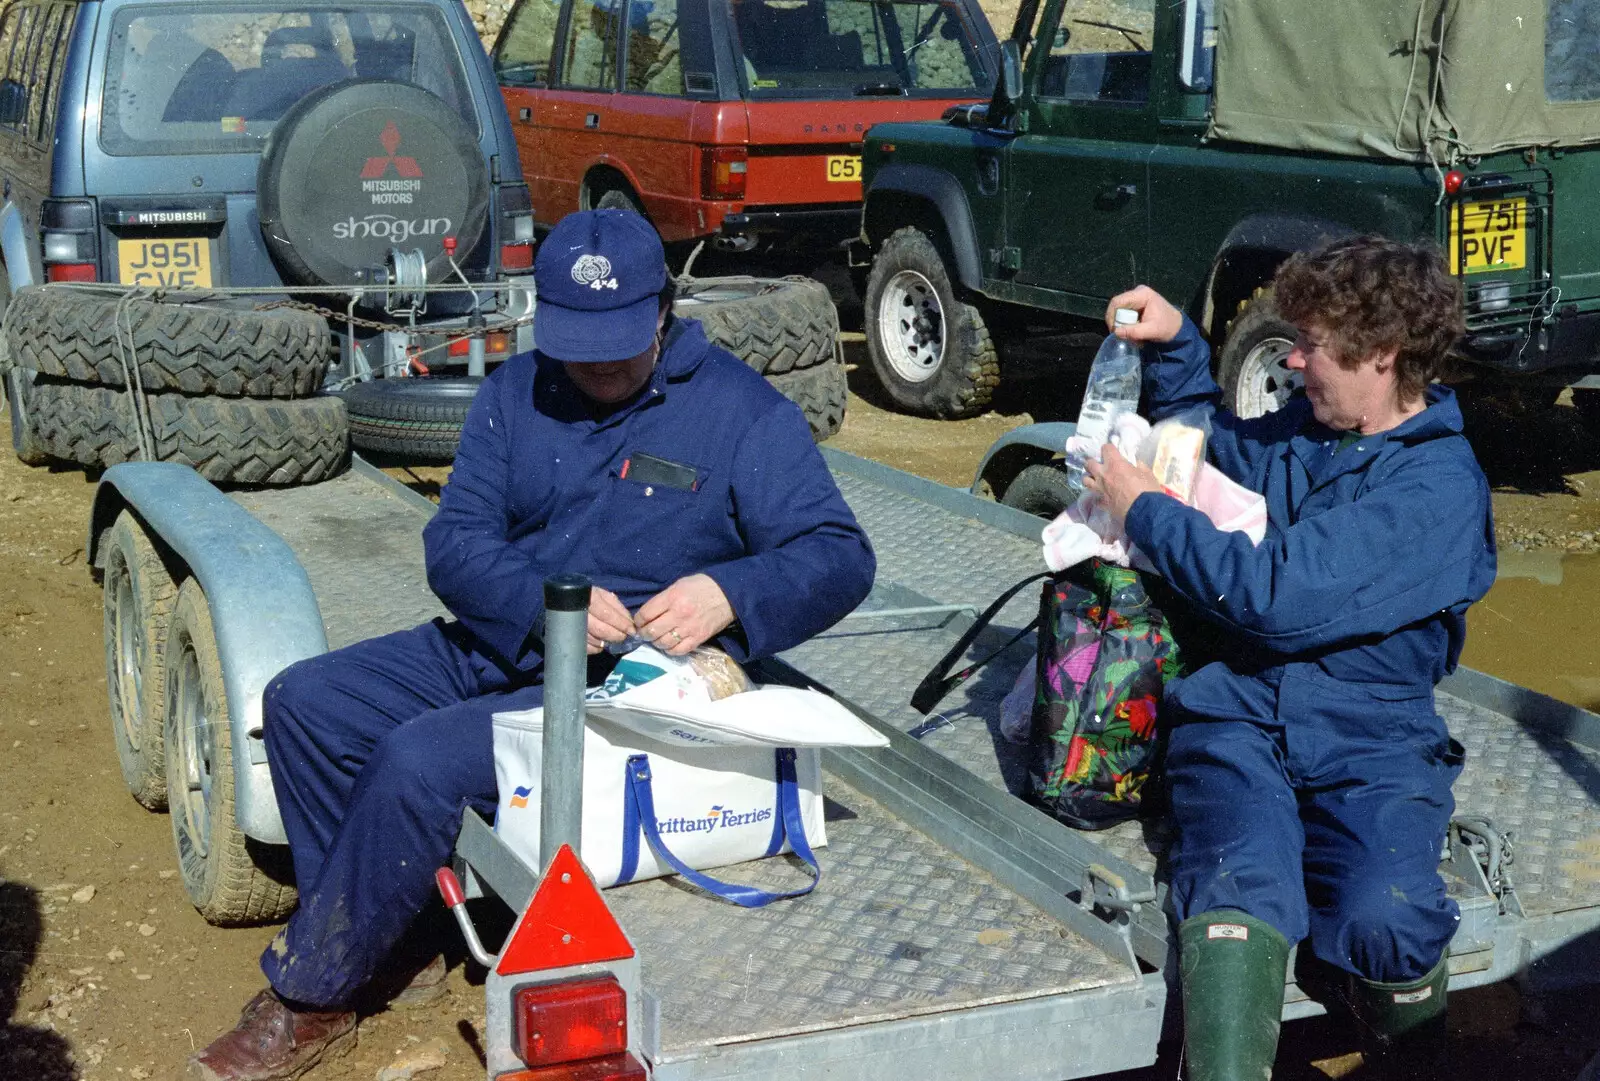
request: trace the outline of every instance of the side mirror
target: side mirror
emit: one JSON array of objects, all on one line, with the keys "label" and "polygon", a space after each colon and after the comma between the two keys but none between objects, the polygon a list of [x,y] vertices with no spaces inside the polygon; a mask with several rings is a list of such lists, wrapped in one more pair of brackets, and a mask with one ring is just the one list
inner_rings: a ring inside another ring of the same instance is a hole
[{"label": "side mirror", "polygon": [[8,78],[0,82],[0,126],[17,126],[25,122],[27,114],[28,95],[27,88],[16,80]]},{"label": "side mirror", "polygon": [[1020,43],[1013,38],[1000,43],[1000,70],[986,118],[990,127],[1002,127],[1009,123],[1015,111],[1015,104],[1022,94],[1022,64]]}]

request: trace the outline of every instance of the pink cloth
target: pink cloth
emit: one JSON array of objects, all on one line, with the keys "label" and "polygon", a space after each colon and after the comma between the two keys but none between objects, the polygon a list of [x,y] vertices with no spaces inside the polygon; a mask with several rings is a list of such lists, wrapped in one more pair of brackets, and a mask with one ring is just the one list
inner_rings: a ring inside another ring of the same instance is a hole
[{"label": "pink cloth", "polygon": [[[1154,567],[1114,525],[1109,513],[1094,494],[1087,492],[1042,530],[1043,558],[1051,571],[1060,571],[1095,556],[1110,563],[1154,571]],[[1195,481],[1194,504],[1219,530],[1244,532],[1255,545],[1265,537],[1267,518],[1265,498],[1232,480],[1209,463],[1202,463]],[[1117,419],[1111,442],[1130,461],[1137,460],[1139,446],[1150,433],[1150,424],[1141,417],[1129,415]],[[1074,449],[1072,438],[1067,448]]]}]

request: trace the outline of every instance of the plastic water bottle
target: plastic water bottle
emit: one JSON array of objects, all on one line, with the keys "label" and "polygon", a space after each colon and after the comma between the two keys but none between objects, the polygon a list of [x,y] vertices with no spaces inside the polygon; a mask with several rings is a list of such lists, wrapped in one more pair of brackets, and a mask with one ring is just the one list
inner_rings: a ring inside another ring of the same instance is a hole
[{"label": "plastic water bottle", "polygon": [[[1137,411],[1141,385],[1141,358],[1139,346],[1113,335],[1107,337],[1098,349],[1091,368],[1076,428],[1077,435],[1088,440],[1089,452],[1068,451],[1064,465],[1069,480],[1075,487],[1082,488],[1086,457],[1099,460],[1101,447],[1108,441],[1117,418],[1126,413]],[[1117,327],[1138,323],[1138,311],[1120,307],[1113,318]]]}]

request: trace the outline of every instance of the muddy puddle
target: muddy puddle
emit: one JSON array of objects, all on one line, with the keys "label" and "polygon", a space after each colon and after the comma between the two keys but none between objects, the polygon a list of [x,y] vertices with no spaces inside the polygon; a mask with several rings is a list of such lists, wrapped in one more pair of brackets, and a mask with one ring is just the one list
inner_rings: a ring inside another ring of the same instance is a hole
[{"label": "muddy puddle", "polygon": [[1488,595],[1468,612],[1469,632],[1462,660],[1468,666],[1593,711],[1600,712],[1600,623],[1600,555],[1501,551],[1498,578]]}]

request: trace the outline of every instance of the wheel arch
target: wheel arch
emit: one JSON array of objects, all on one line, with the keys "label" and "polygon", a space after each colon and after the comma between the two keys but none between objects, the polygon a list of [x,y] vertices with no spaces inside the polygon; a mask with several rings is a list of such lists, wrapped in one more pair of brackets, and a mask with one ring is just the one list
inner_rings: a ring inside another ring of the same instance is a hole
[{"label": "wheel arch", "polygon": [[978,496],[984,483],[988,483],[997,500],[1018,475],[1030,465],[1046,463],[1063,452],[1066,439],[1075,433],[1076,425],[1072,422],[1045,422],[1022,426],[1003,435],[986,450],[975,472],[969,492]]},{"label": "wheel arch", "polygon": [[328,651],[320,609],[302,566],[284,541],[188,466],[159,462],[129,462],[110,467],[98,483],[93,502],[86,548],[91,566],[104,567],[103,542],[114,520],[125,508],[133,512],[174,564],[168,566],[175,583],[194,576],[204,590],[214,629],[228,700],[230,729],[234,747],[235,807],[238,827],[248,837],[269,844],[287,844],[262,740],[262,693],[269,681],[291,663]]},{"label": "wheel arch", "polygon": [[35,259],[29,243],[28,231],[20,208],[13,202],[8,201],[0,210],[0,257],[11,293],[25,286],[37,284]]},{"label": "wheel arch", "polygon": [[1257,214],[1242,219],[1233,226],[1218,247],[1205,284],[1197,301],[1197,321],[1213,344],[1220,344],[1240,304],[1251,296],[1256,289],[1268,283],[1281,265],[1292,255],[1334,239],[1355,235],[1357,231],[1348,225],[1328,219],[1297,215]]},{"label": "wheel arch", "polygon": [[643,207],[646,203],[638,182],[624,163],[608,157],[592,163],[585,172],[580,185],[580,209],[593,209],[594,203],[603,192],[617,188],[626,189]]},{"label": "wheel arch", "polygon": [[874,249],[899,227],[911,225],[928,231],[942,254],[949,260],[958,282],[969,291],[979,291],[982,283],[980,248],[976,225],[964,189],[950,173],[927,165],[890,164],[878,172],[864,198],[862,225],[863,235]]}]

